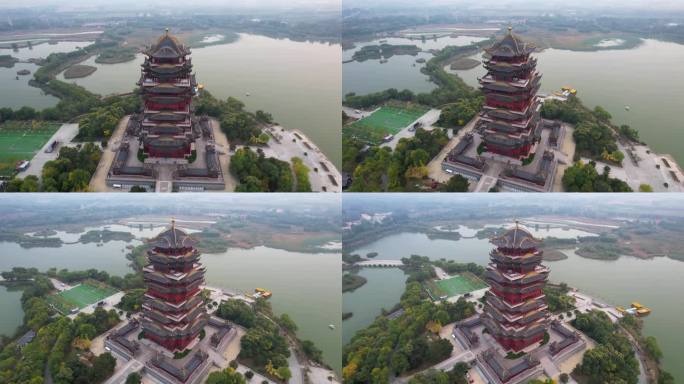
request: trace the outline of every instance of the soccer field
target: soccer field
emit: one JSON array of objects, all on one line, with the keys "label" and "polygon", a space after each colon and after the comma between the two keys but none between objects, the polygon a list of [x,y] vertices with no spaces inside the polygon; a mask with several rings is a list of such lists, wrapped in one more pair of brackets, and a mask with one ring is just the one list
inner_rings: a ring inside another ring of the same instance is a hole
[{"label": "soccer field", "polygon": [[61,124],[38,122],[15,122],[13,121],[0,124],[0,175],[11,175],[17,162],[21,160],[31,160],[37,151],[41,149],[59,128]]},{"label": "soccer field", "polygon": [[414,122],[430,109],[418,106],[413,106],[409,108],[405,108],[390,106],[383,106],[372,114],[351,124],[344,128],[344,133],[355,137],[372,145],[376,145],[381,143],[384,137],[390,134],[394,135]]},{"label": "soccer field", "polygon": [[91,282],[87,281],[70,289],[51,296],[49,301],[61,312],[65,315],[75,308],[83,308],[106,298],[117,292],[117,290],[98,282]]},{"label": "soccer field", "polygon": [[472,274],[466,272],[452,277],[448,279],[434,281],[430,286],[432,292],[434,296],[439,297],[445,296],[450,297],[460,295],[488,287],[487,284]]}]

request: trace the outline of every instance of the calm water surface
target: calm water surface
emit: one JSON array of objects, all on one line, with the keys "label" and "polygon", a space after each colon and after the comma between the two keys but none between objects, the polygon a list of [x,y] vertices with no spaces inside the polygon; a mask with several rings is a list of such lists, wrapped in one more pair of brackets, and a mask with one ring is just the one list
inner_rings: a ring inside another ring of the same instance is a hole
[{"label": "calm water surface", "polygon": [[[0,88],[3,90],[0,93],[0,107],[9,107],[17,109],[23,106],[30,106],[37,109],[41,109],[54,106],[59,100],[55,97],[45,94],[39,89],[28,85],[29,80],[33,79],[33,73],[40,67],[32,63],[15,63],[14,67],[10,68],[0,67]],[[34,58],[46,58],[50,53],[68,52],[90,44],[92,42],[60,42],[56,44],[49,44],[45,43],[33,46],[32,48],[24,47],[15,52],[11,49],[0,49],[0,55],[10,55],[21,60],[26,60]],[[25,69],[31,71],[31,75],[21,76],[16,80],[17,72]]]},{"label": "calm water surface", "polygon": [[[248,109],[254,111],[259,109],[272,113],[276,122],[288,128],[299,129],[306,133],[337,166],[341,166],[341,130],[340,107],[341,101],[340,46],[336,44],[301,42],[240,33],[240,37],[236,42],[193,49],[191,57],[198,82],[204,85],[214,96],[224,99],[230,96],[236,97],[245,103]],[[115,64],[96,64],[93,57],[83,63],[99,68],[96,72],[85,78],[67,80],[103,95],[128,92],[134,89],[140,76],[140,65],[145,58],[139,53],[134,61]],[[64,79],[61,73],[58,79]]]},{"label": "calm water surface", "polygon": [[[416,56],[402,55],[391,56],[386,63],[382,63],[378,60],[369,60],[362,62],[351,62],[343,64],[342,68],[343,74],[343,94],[354,92],[358,94],[365,94],[384,90],[390,88],[395,88],[400,90],[409,89],[415,92],[428,92],[436,87],[435,83],[430,82],[428,77],[420,72],[420,68],[425,64],[416,63],[417,59],[422,58],[426,60],[432,59],[432,53],[422,52]],[[370,42],[357,43],[355,48],[343,51],[343,61],[350,60],[355,52],[365,45],[379,45],[381,40],[388,44],[397,45],[415,45],[423,50],[440,49],[448,45],[463,46],[487,39],[482,37],[459,36],[425,40],[401,38],[378,39]]]}]

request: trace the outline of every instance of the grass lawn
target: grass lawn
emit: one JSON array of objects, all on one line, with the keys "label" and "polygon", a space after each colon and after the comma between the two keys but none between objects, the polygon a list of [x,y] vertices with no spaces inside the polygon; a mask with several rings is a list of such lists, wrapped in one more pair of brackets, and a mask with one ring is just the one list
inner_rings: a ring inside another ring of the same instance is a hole
[{"label": "grass lawn", "polygon": [[64,314],[68,314],[71,310],[76,308],[80,309],[104,299],[117,292],[117,290],[104,284],[96,281],[87,280],[80,284],[68,290],[52,295],[48,299],[49,303],[55,306],[57,310]]},{"label": "grass lawn", "polygon": [[450,297],[460,295],[488,287],[487,284],[474,275],[468,272],[464,272],[464,273],[456,275],[448,279],[440,280],[435,280],[427,282],[427,287],[430,291],[434,299],[445,296]]},{"label": "grass lawn", "polygon": [[8,176],[13,174],[17,162],[21,160],[31,160],[36,153],[45,145],[50,138],[60,127],[60,123],[52,123],[36,121],[8,121],[0,125],[0,176]]},{"label": "grass lawn", "polygon": [[384,137],[390,134],[394,135],[411,124],[427,112],[429,109],[421,106],[413,105],[408,106],[384,106],[368,116],[352,123],[343,128],[343,132],[348,135],[355,137],[371,145],[377,145],[381,143]]}]

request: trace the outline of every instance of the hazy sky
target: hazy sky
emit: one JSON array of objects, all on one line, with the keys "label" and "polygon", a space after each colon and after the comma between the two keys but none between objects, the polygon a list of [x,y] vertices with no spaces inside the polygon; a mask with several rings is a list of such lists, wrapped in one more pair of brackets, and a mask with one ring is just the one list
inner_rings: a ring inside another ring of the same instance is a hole
[{"label": "hazy sky", "polygon": [[184,8],[190,6],[199,8],[205,7],[267,9],[280,8],[311,8],[315,9],[330,8],[339,8],[342,0],[194,0],[190,1],[182,0],[149,0],[143,1],[133,0],[12,0],[0,0],[0,7],[11,7],[22,8],[40,6],[48,6],[60,9],[79,8],[91,9],[100,7],[117,8],[124,10],[151,9],[163,10],[165,8]]},{"label": "hazy sky", "polygon": [[430,7],[441,6],[452,8],[465,7],[483,9],[491,8],[496,9],[501,9],[522,7],[535,9],[574,8],[598,8],[619,10],[624,9],[674,10],[684,10],[684,0],[423,0],[419,2],[412,0],[343,0],[343,8],[357,7],[361,8],[381,6],[402,6],[409,7],[426,6]]}]

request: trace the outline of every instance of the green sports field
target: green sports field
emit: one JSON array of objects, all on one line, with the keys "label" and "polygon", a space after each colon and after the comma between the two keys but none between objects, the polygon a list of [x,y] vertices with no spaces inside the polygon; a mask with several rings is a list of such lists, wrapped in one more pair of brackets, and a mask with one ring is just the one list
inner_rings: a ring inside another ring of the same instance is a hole
[{"label": "green sports field", "polygon": [[488,285],[471,273],[466,272],[452,277],[448,279],[431,281],[427,285],[427,286],[433,297],[433,299],[445,296],[450,297],[460,295],[488,287],[486,286]]},{"label": "green sports field", "polygon": [[54,306],[57,310],[63,314],[68,314],[71,310],[76,308],[80,309],[100,301],[108,297],[117,292],[117,290],[102,283],[95,281],[86,281],[70,289],[50,296],[47,301]]},{"label": "green sports field", "polygon": [[404,107],[394,106],[384,106],[368,116],[352,123],[344,128],[343,132],[367,143],[373,145],[377,145],[382,143],[383,138],[389,134],[394,135],[411,124],[427,112],[430,109],[420,106],[413,105]]},{"label": "green sports field", "polygon": [[31,160],[36,153],[45,145],[50,138],[59,128],[60,124],[54,123],[27,121],[10,121],[0,124],[0,176],[5,175],[10,175],[13,173],[16,163],[21,160]]}]

